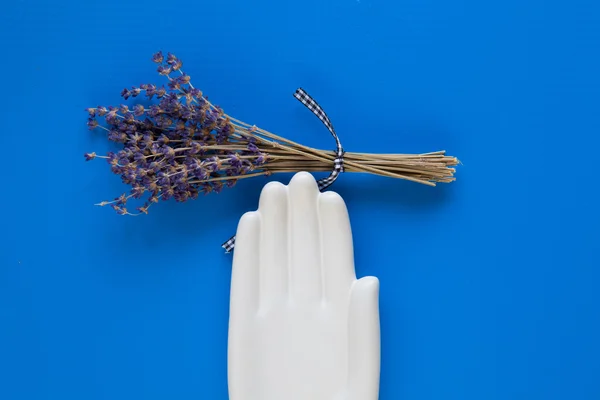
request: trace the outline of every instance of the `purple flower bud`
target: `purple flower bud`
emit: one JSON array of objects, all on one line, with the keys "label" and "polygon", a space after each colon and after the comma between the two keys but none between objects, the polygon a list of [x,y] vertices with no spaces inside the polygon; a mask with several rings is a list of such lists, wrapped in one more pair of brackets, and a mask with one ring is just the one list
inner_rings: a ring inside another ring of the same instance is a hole
[{"label": "purple flower bud", "polygon": [[193,89],[190,89],[190,94],[196,98],[202,98],[202,93],[199,89],[195,88],[191,88]]},{"label": "purple flower bud", "polygon": [[143,153],[139,152],[137,153],[135,153],[134,158],[135,161],[139,163],[144,163],[145,161],[145,157]]},{"label": "purple flower bud", "polygon": [[[134,124],[135,120],[131,121],[128,121],[129,123],[127,127],[126,132],[127,134],[132,135],[136,133],[137,131],[137,127],[135,123]],[[132,117],[133,119],[133,116]]]},{"label": "purple flower bud", "polygon": [[256,143],[256,138],[252,136],[249,136],[244,134],[240,134],[241,138],[249,143],[257,144]]},{"label": "purple flower bud", "polygon": [[219,132],[215,137],[216,143],[220,145],[220,144],[224,144],[227,140],[228,137],[221,132]]},{"label": "purple flower bud", "polygon": [[218,157],[214,156],[208,159],[207,160],[207,167],[213,172],[215,172],[219,171],[222,167],[222,162]]},{"label": "purple flower bud", "polygon": [[127,200],[126,194],[122,194],[121,196],[115,199],[116,203],[114,203],[118,206],[122,206],[126,204]]},{"label": "purple flower bud", "polygon": [[202,150],[202,146],[198,143],[199,142],[193,141],[191,146],[191,150],[189,150],[189,154],[197,154]]},{"label": "purple flower bud", "polygon": [[195,177],[202,181],[208,179],[210,175],[208,171],[203,167],[199,167],[201,168],[198,168],[194,171]]},{"label": "purple flower bud", "polygon": [[117,110],[115,109],[111,109],[108,113],[105,119],[108,123],[113,124],[113,125],[118,124],[117,114]]},{"label": "purple flower bud", "polygon": [[98,127],[98,123],[96,119],[94,118],[89,118],[87,124],[89,130],[93,130]]},{"label": "purple flower bud", "polygon": [[181,84],[189,84],[190,82],[190,76],[185,73],[183,73],[178,79]]},{"label": "purple flower bud", "polygon": [[220,181],[215,181],[212,186],[215,193],[217,193],[217,194],[221,192],[223,188],[223,183]]},{"label": "purple flower bud", "polygon": [[167,76],[172,72],[172,71],[171,67],[166,67],[162,65],[160,65],[157,69],[157,71],[160,75]]},{"label": "purple flower bud", "polygon": [[138,168],[136,173],[138,177],[142,179],[147,177],[147,175],[148,171],[146,169],[142,168]]},{"label": "purple flower bud", "polygon": [[145,110],[143,105],[139,104],[138,104],[134,106],[134,115],[139,117],[140,116],[144,114]]},{"label": "purple flower bud", "polygon": [[[190,138],[194,136],[196,132],[196,127],[192,125],[187,125],[185,129],[185,135],[189,136]],[[191,146],[191,143],[190,144]]]},{"label": "purple flower bud", "polygon": [[84,154],[86,162],[87,161],[88,161],[92,160],[96,158],[96,153],[94,152],[90,153],[86,153]]},{"label": "purple flower bud", "polygon": [[114,203],[111,207],[118,213],[116,214],[123,215],[127,213],[127,210],[124,208],[122,208],[115,204]]},{"label": "purple flower bud", "polygon": [[241,168],[241,173],[242,175],[247,174],[253,171],[254,169],[254,165],[250,162],[248,160],[244,160],[243,164]]},{"label": "purple flower bud", "polygon": [[115,142],[121,142],[121,133],[118,131],[114,129],[112,129],[109,131],[108,138],[109,140]]},{"label": "purple flower bud", "polygon": [[254,154],[259,153],[260,151],[258,147],[253,143],[249,143],[247,147],[250,152]]},{"label": "purple flower bud", "polygon": [[154,62],[159,64],[163,62],[164,58],[162,51],[159,51],[153,55],[152,60]]},{"label": "purple flower bud", "polygon": [[180,103],[178,101],[178,97],[176,93],[174,93],[170,92],[172,93],[167,93],[164,98],[164,102],[166,102],[161,104],[165,104],[168,106],[174,107],[179,105],[180,107]]},{"label": "purple flower bud", "polygon": [[194,118],[196,113],[194,108],[195,107],[187,105],[189,106],[184,107],[183,110],[181,117],[184,119],[185,119],[189,120]]},{"label": "purple flower bud", "polygon": [[102,106],[98,106],[96,109],[96,111],[99,116],[103,116],[108,112],[107,108]]},{"label": "purple flower bud", "polygon": [[152,98],[156,92],[156,86],[151,84],[148,84],[146,90],[146,95],[149,99],[153,99]]},{"label": "purple flower bud", "polygon": [[166,201],[173,197],[174,193],[174,192],[173,188],[167,188],[167,189],[162,191],[163,196],[162,197],[163,200]]},{"label": "purple flower bud", "polygon": [[184,158],[183,163],[187,169],[192,170],[196,167],[197,161],[197,159],[193,156],[188,155]]},{"label": "purple flower bud", "polygon": [[134,133],[129,134],[127,144],[132,147],[135,147],[134,151],[139,151],[139,148],[137,148],[137,144],[141,141],[142,138],[143,137],[136,132],[132,132]]},{"label": "purple flower bud", "polygon": [[172,90],[178,90],[181,88],[180,83],[177,79],[173,79],[168,83],[168,87]]},{"label": "purple flower bud", "polygon": [[131,93],[128,89],[126,89],[126,88],[122,90],[121,95],[121,96],[126,100],[130,97]]},{"label": "purple flower bud", "polygon": [[136,181],[136,177],[135,173],[129,170],[127,170],[122,176],[122,182],[128,185],[133,185]]},{"label": "purple flower bud", "polygon": [[138,199],[142,197],[145,191],[145,188],[142,186],[138,185],[134,185],[134,186],[131,192],[134,198]]},{"label": "purple flower bud", "polygon": [[146,134],[153,135],[153,131],[152,131],[155,127],[153,122],[150,118],[146,117],[143,121],[139,121],[142,128],[143,128],[147,131],[143,132]]},{"label": "purple flower bud", "polygon": [[158,116],[159,114],[163,112],[163,111],[160,107],[156,105],[152,105],[148,113],[149,116],[154,118]]},{"label": "purple flower bud", "polygon": [[226,135],[228,135],[232,134],[235,130],[235,129],[231,123],[229,122],[224,126],[223,131]]},{"label": "purple flower bud", "polygon": [[96,113],[96,109],[92,108],[87,108],[86,110],[88,113],[90,118],[91,118],[95,117]]},{"label": "purple flower bud", "polygon": [[165,128],[169,126],[169,119],[163,115],[159,115],[155,117],[155,125],[160,128]]},{"label": "purple flower bud", "polygon": [[162,134],[161,134],[159,138],[157,139],[157,143],[162,146],[168,144],[170,140],[166,135]]},{"label": "purple flower bud", "polygon": [[231,166],[236,167],[241,167],[242,163],[239,154],[235,153],[232,153],[228,158],[227,160]]},{"label": "purple flower bud", "polygon": [[182,191],[186,191],[188,186],[184,179],[180,179],[175,182],[177,190]]},{"label": "purple flower bud", "polygon": [[176,122],[175,127],[175,131],[179,134],[183,134],[185,129],[185,121],[182,121],[180,120]]},{"label": "purple flower bud", "polygon": [[167,64],[171,65],[173,69],[174,70],[178,70],[181,68],[182,64],[182,62],[174,55],[170,53],[168,53],[167,58]]},{"label": "purple flower bud", "polygon": [[156,95],[158,98],[162,98],[166,93],[166,89],[162,86],[156,90]]},{"label": "purple flower bud", "polygon": [[183,190],[181,191],[180,192],[180,202],[184,202],[188,200],[189,196],[188,192]]},{"label": "purple flower bud", "polygon": [[131,90],[131,96],[133,97],[137,97],[141,92],[141,88],[139,88],[133,87]]},{"label": "purple flower bud", "polygon": [[[151,181],[146,184],[146,188],[150,191],[154,192],[159,190],[159,188],[156,182],[155,181]],[[152,197],[150,200],[152,201]]]},{"label": "purple flower bud", "polygon": [[175,151],[172,147],[165,145],[161,147],[161,152],[167,159],[172,160],[175,156]]},{"label": "purple flower bud", "polygon": [[206,115],[205,121],[204,121],[206,125],[210,126],[215,124],[217,120],[217,116],[213,113],[212,112],[208,112]]},{"label": "purple flower bud", "polygon": [[159,143],[155,142],[154,142],[151,148],[151,150],[152,154],[157,155],[161,153],[161,145]]},{"label": "purple flower bud", "polygon": [[267,154],[260,152],[254,160],[254,164],[257,166],[261,166],[262,165],[266,162],[267,158]]}]

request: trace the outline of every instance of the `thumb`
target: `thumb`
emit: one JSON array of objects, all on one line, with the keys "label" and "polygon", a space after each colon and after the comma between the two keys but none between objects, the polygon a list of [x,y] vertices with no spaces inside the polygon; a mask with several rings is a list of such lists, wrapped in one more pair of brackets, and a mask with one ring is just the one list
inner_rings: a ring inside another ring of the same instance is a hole
[{"label": "thumb", "polygon": [[379,308],[379,280],[375,277],[364,277],[354,282],[351,293],[348,330],[349,334],[348,384],[347,391],[348,398],[354,400],[374,400],[378,399],[380,371],[380,331]]}]

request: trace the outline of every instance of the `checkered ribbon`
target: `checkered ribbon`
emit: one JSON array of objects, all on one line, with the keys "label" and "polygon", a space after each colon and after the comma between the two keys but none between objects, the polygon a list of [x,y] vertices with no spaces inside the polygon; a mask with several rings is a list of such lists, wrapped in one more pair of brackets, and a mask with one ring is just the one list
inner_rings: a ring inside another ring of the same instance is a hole
[{"label": "checkered ribbon", "polygon": [[[333,169],[328,177],[321,179],[317,182],[319,190],[322,191],[329,187],[337,178],[341,172],[344,172],[343,160],[344,152],[341,143],[328,116],[318,103],[307,93],[302,88],[298,88],[294,94],[294,97],[307,107],[314,114],[319,118],[331,133],[336,142],[336,148],[335,152],[336,156]],[[230,252],[235,248],[235,236],[233,236],[222,245],[228,254]]]}]

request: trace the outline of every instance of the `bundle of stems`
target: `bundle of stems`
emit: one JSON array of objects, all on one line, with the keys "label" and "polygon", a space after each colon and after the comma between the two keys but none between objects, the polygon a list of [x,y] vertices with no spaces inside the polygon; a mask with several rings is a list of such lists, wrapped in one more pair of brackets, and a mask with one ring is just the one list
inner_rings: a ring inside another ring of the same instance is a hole
[{"label": "bundle of stems", "polygon": [[[351,172],[368,173],[393,178],[403,179],[435,187],[436,183],[448,183],[454,181],[455,166],[460,163],[456,157],[447,156],[444,150],[421,154],[388,154],[348,152],[344,153],[344,164],[345,172]],[[317,149],[302,145],[259,128],[253,128],[242,122],[231,118],[238,131],[243,134],[250,134],[257,138],[268,153],[268,163],[263,168],[271,173],[286,173],[302,171],[313,172],[324,172],[332,170],[333,161],[336,157],[335,152]]]},{"label": "bundle of stems", "polygon": [[[240,179],[283,173],[331,171],[336,157],[335,152],[308,147],[231,117],[219,107],[212,104],[191,82],[190,76],[183,72],[181,60],[169,53],[166,57],[160,51],[152,57],[158,65],[158,72],[168,79],[168,88],[145,84],[121,91],[121,95],[125,100],[140,96],[159,99],[158,103],[147,108],[140,104],[88,108],[88,128],[104,130],[110,141],[122,144],[122,149],[101,156],[93,152],[84,154],[87,161],[98,158],[107,160],[113,173],[120,175],[123,182],[131,187],[130,195],[125,193],[111,201],[101,201],[98,206],[109,205],[120,214],[129,215],[146,214],[151,205],[171,198],[181,202],[198,197],[199,193],[220,192],[224,186],[231,187]],[[344,154],[344,172],[360,172],[407,180],[432,186],[439,182],[453,182],[457,159],[441,151],[424,154],[375,154],[348,152]],[[146,196],[146,201],[135,214],[127,210],[126,203],[132,198],[139,199]],[[104,118],[106,125],[99,124],[98,117]]]}]

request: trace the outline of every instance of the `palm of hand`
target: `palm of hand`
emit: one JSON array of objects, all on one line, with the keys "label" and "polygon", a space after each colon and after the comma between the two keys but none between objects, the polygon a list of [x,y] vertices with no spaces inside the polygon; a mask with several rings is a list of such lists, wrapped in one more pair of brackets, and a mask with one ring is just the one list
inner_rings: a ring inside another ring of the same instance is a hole
[{"label": "palm of hand", "polygon": [[307,173],[298,173],[287,186],[270,182],[262,191],[258,211],[245,214],[240,221],[237,234],[232,276],[228,359],[230,400],[373,400],[377,398],[379,381],[379,339],[378,280],[372,276],[356,280],[353,258],[352,236],[346,207],[340,196],[332,192],[320,193],[313,177]]}]

